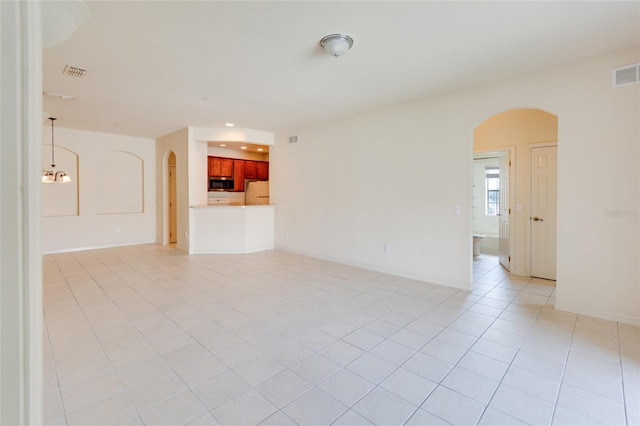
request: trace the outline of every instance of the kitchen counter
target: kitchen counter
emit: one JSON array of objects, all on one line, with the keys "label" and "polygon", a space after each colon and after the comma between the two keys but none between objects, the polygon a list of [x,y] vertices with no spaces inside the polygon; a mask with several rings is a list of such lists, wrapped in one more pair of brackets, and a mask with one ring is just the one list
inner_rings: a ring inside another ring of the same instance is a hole
[{"label": "kitchen counter", "polygon": [[249,253],[274,249],[274,205],[251,205],[247,206],[222,204],[209,204],[211,205],[192,206],[189,213],[190,217],[189,252],[193,254],[230,254]]}]

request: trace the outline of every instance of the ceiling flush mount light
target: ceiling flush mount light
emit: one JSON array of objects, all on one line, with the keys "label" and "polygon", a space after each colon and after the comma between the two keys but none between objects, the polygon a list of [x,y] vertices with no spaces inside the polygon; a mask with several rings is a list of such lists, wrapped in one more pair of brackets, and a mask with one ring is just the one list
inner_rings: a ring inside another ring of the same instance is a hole
[{"label": "ceiling flush mount light", "polygon": [[319,44],[322,46],[326,53],[335,57],[339,57],[348,51],[353,45],[353,40],[350,36],[343,34],[334,34],[323,37]]},{"label": "ceiling flush mount light", "polygon": [[71,182],[71,178],[63,171],[55,171],[54,150],[54,122],[57,118],[50,117],[51,123],[51,170],[43,170],[42,173],[41,179],[43,183],[67,183]]},{"label": "ceiling flush mount light", "polygon": [[234,124],[232,123],[225,123],[225,126],[228,127],[234,127]]}]

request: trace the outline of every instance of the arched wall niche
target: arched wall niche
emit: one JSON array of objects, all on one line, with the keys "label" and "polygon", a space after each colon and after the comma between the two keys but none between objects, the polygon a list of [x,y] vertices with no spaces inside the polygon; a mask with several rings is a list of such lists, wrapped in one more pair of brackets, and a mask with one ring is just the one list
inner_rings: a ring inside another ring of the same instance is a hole
[{"label": "arched wall niche", "polygon": [[101,215],[108,214],[144,213],[144,160],[137,155],[124,151],[110,151],[101,156],[96,167],[97,172],[96,187],[96,213]]}]

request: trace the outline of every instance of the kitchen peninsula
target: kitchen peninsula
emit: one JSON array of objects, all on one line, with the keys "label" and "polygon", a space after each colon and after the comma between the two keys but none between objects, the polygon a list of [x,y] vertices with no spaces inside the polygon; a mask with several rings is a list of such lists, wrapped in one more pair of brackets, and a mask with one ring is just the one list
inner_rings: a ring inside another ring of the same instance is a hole
[{"label": "kitchen peninsula", "polygon": [[274,245],[274,207],[269,204],[269,176],[268,147],[244,143],[236,145],[227,142],[209,144],[206,161],[208,178],[207,187],[201,187],[208,192],[206,205],[198,205],[190,207],[190,253],[201,254],[241,254],[273,249]]},{"label": "kitchen peninsula", "polygon": [[214,204],[203,206],[194,206],[190,208],[190,221],[192,225],[190,234],[191,244],[191,253],[198,254],[241,254],[274,249],[274,205],[261,205],[239,206]]},{"label": "kitchen peninsula", "polygon": [[[203,254],[246,253],[274,249],[274,206],[270,205],[268,191],[264,191],[270,178],[269,150],[274,144],[274,137],[272,133],[243,128],[218,128],[188,127],[156,139],[157,207],[157,242],[164,244],[175,244],[177,249],[183,250],[190,254]],[[256,196],[247,198],[246,187],[257,187]],[[244,206],[253,203],[257,205]]]}]

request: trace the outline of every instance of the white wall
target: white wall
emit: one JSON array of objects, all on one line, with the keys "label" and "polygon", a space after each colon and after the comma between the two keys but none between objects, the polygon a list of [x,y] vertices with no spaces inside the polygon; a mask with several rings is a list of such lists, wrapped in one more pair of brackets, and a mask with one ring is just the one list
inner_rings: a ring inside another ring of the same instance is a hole
[{"label": "white wall", "polygon": [[189,254],[200,254],[231,253],[244,254],[273,249],[273,227],[274,217],[273,206],[253,206],[246,208],[238,206],[234,207],[196,207],[190,209],[191,228],[194,230],[191,241]]},{"label": "white wall", "polygon": [[189,206],[201,206],[207,204],[209,178],[208,173],[208,146],[206,141],[195,140],[190,137],[189,142]]},{"label": "white wall", "polygon": [[[375,111],[347,119],[300,129],[277,135],[270,161],[271,201],[278,206],[276,220],[276,247],[445,285],[469,289],[472,260],[471,229],[471,129],[458,125],[457,103],[441,97],[439,102],[429,100]],[[299,134],[301,143],[287,144],[288,134]],[[461,215],[454,214],[455,205],[461,206]],[[392,252],[384,253],[385,244],[389,244]]]},{"label": "white wall", "polygon": [[245,142],[263,145],[274,145],[274,137],[273,133],[243,128],[210,128],[190,127],[190,136],[195,140],[203,141],[236,142]]},{"label": "white wall", "polygon": [[[78,156],[56,156],[56,169],[70,173],[74,182],[67,184],[42,184],[43,203],[42,244],[44,253],[58,252],[153,242],[155,237],[155,142],[150,139],[68,129],[56,125],[55,132],[56,150],[66,150]],[[43,166],[50,162],[51,126],[43,126]],[[75,214],[63,205],[71,199],[76,202]],[[71,160],[77,161],[77,169],[67,161]],[[64,197],[54,196],[60,191],[64,192]],[[56,216],[50,216],[48,212],[56,212]],[[123,176],[128,182],[121,182]]]},{"label": "white wall", "polygon": [[[493,84],[361,114],[354,117],[279,133],[271,155],[272,202],[278,205],[276,220],[276,247],[452,286],[468,288],[471,276],[471,169],[474,129],[487,118],[504,111],[520,108],[538,108],[558,116],[559,177],[558,182],[558,237],[557,308],[633,323],[640,323],[639,217],[610,217],[605,209],[638,209],[640,190],[640,85],[611,88],[611,68],[640,61],[640,51],[637,47]],[[286,144],[289,134],[300,134],[300,144]],[[383,253],[383,244],[391,243],[391,254]],[[461,205],[461,215],[454,215],[454,205]]]},{"label": "white wall", "polygon": [[261,161],[269,161],[269,154],[267,153],[249,152],[236,150],[213,146],[208,145],[207,154],[209,156],[214,156],[226,158],[242,159],[246,160]]}]

